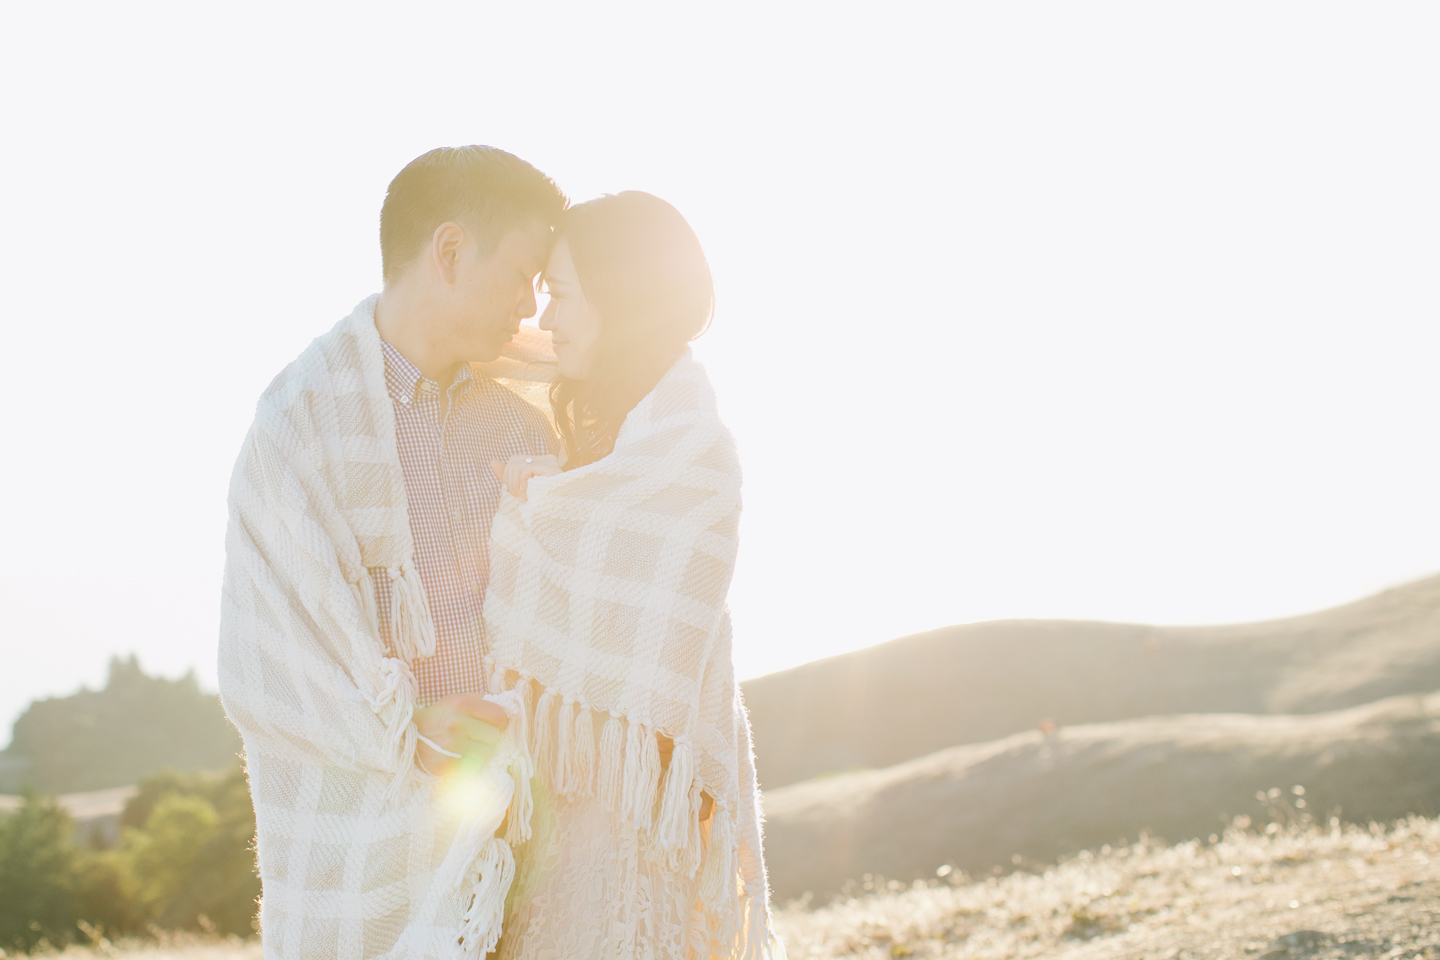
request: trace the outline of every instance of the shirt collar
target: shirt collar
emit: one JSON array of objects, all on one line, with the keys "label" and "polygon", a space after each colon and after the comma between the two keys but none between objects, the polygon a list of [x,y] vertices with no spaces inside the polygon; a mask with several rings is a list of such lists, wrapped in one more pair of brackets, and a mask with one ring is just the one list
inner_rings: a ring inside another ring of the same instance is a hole
[{"label": "shirt collar", "polygon": [[[385,365],[385,375],[388,393],[393,401],[408,404],[412,402],[423,382],[437,386],[434,381],[424,377],[421,371],[396,348],[382,337],[381,342]],[[451,388],[452,396],[467,391],[473,382],[470,364],[461,364]]]}]

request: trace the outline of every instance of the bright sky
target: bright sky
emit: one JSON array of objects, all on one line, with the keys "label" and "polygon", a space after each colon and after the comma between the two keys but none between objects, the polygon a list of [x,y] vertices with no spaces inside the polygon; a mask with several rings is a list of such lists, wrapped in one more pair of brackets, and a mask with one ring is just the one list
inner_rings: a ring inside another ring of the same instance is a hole
[{"label": "bright sky", "polygon": [[1302,613],[1440,571],[1440,176],[1440,6],[1426,3],[1247,3],[727,4],[295,4],[6,4],[0,7],[0,183],[8,444],[3,466],[1,724],[33,698],[100,682],[111,653],[137,651],[149,669],[213,679],[227,479],[258,394],[279,369],[379,285],[377,214],[389,178],[434,145],[490,142],[536,163],[576,199],[637,187],[673,201],[697,228],[717,276],[718,318],[696,351],[709,368],[747,471],[741,557],[731,597],[740,675],[751,676],[940,625],[1005,617],[1072,617],[1174,623],[1233,621]]}]

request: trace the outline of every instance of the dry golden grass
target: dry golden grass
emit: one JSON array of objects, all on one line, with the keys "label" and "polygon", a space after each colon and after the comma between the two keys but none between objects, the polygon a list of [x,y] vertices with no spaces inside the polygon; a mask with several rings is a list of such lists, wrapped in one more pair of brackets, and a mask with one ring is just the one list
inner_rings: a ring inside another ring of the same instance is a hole
[{"label": "dry golden grass", "polygon": [[[1167,846],[1147,842],[1080,855],[1059,864],[983,879],[953,874],[909,887],[871,878],[854,895],[815,909],[797,902],[779,911],[778,921],[792,960],[897,957],[1004,960],[1045,956],[1070,960],[1248,958],[1259,960],[1396,960],[1440,957],[1440,821],[1413,818],[1386,826],[1270,826],[1259,832],[1233,827],[1214,843],[1196,842]],[[73,947],[55,956],[69,960],[260,960],[259,942],[177,934],[153,940]]]},{"label": "dry golden grass", "polygon": [[[262,960],[262,948],[258,938],[243,939],[202,934],[160,932],[156,938],[142,940],[128,939],[112,942],[98,935],[93,943],[86,946],[71,946],[63,951],[38,951],[30,956],[44,956],[57,960],[98,960],[102,958],[115,958],[119,960]],[[0,958],[6,958],[5,952],[0,950]]]},{"label": "dry golden grass", "polygon": [[910,887],[871,879],[858,894],[816,909],[795,903],[780,912],[779,923],[792,959],[909,957],[944,958],[1157,958],[1262,957],[1266,960],[1303,957],[1388,958],[1440,956],[1440,822],[1415,817],[1389,826],[1270,826],[1258,833],[1234,827],[1216,841],[1164,846],[1145,843],[1081,855],[1052,867],[985,879],[950,876]]}]

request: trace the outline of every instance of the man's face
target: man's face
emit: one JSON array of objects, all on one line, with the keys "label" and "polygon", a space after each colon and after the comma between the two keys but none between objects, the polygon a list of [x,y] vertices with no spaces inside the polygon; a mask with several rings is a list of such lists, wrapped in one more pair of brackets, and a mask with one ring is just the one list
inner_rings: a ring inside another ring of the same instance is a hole
[{"label": "man's face", "polygon": [[457,262],[451,316],[450,345],[457,360],[485,362],[496,359],[505,345],[515,336],[521,321],[536,314],[534,281],[548,259],[551,237],[550,229],[541,220],[534,220],[525,226],[505,234],[493,252],[482,254],[472,241],[464,245]]}]

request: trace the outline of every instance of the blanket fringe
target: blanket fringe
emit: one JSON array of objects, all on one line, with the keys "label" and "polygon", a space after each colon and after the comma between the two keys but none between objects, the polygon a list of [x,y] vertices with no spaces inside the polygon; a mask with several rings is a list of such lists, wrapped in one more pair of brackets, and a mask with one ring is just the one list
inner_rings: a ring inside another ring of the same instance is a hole
[{"label": "blanket fringe", "polygon": [[414,759],[417,742],[417,730],[413,722],[415,701],[418,694],[418,686],[412,670],[404,661],[391,657],[381,659],[382,687],[369,706],[386,722],[386,735],[396,751],[397,772],[385,792],[386,799],[397,798],[411,779],[415,768]]},{"label": "blanket fringe", "polygon": [[735,900],[738,895],[736,884],[737,875],[736,844],[732,815],[726,809],[718,807],[711,822],[710,842],[705,853],[699,894],[703,903],[713,907]]},{"label": "blanket fringe", "polygon": [[625,735],[619,715],[612,712],[606,721],[602,732],[599,749],[597,783],[596,788],[601,801],[607,811],[615,813],[621,804],[624,757],[626,752]]},{"label": "blanket fringe", "polygon": [[703,791],[699,782],[693,782],[690,789],[690,803],[691,811],[688,824],[689,840],[679,865],[687,877],[694,878],[701,864],[703,849],[700,815],[703,804]]},{"label": "blanket fringe", "polygon": [[[523,727],[507,727],[500,748],[506,767],[490,767],[482,771],[480,788],[483,805],[466,810],[449,854],[436,872],[435,883],[468,894],[468,900],[455,943],[458,959],[480,960],[497,945],[501,932],[506,899],[516,873],[512,845],[495,833],[508,816],[512,833],[529,835],[529,780],[532,769],[527,749],[518,736]],[[511,722],[518,722],[525,709],[524,691],[516,690],[485,697],[505,709]]]},{"label": "blanket fringe", "polygon": [[546,691],[539,698],[534,711],[534,722],[530,729],[532,735],[530,750],[536,768],[547,779],[554,783],[552,772],[556,767],[557,748],[555,726],[560,698],[554,693]]},{"label": "blanket fringe", "polygon": [[[531,780],[536,775],[532,749],[529,739],[531,703],[531,684],[521,683],[508,693],[513,696],[514,711],[507,707],[510,725],[514,733],[513,741],[519,754],[512,762],[511,770],[515,791],[506,821],[505,839],[513,846],[523,843],[531,838],[534,804]],[[490,698],[495,701],[507,694],[503,692]]]},{"label": "blanket fringe", "polygon": [[739,953],[741,960],[786,960],[786,953],[783,942],[770,931],[768,912],[763,901],[754,897],[747,897],[742,904],[742,915],[743,929]]},{"label": "blanket fringe", "polygon": [[626,724],[624,756],[621,777],[621,796],[619,812],[622,818],[633,818],[637,792],[636,773],[640,768],[641,740],[643,733],[641,725],[632,721]]},{"label": "blanket fringe", "polygon": [[572,718],[573,730],[570,740],[573,754],[569,767],[569,774],[565,782],[565,794],[572,799],[593,796],[594,769],[596,748],[592,712],[577,701],[574,705]]},{"label": "blanket fringe", "polygon": [[433,622],[420,578],[412,563],[406,562],[387,568],[391,585],[391,612],[390,622],[392,643],[398,657],[412,663],[431,657],[436,651],[436,637]]},{"label": "blanket fringe", "polygon": [[[691,788],[694,775],[694,767],[691,743],[687,737],[675,738],[669,766],[666,772],[656,830],[656,838],[661,849],[671,853],[683,855],[690,838],[688,818],[699,813],[691,809]],[[678,857],[671,856],[672,864],[679,867]]]},{"label": "blanket fringe", "polygon": [[571,798],[571,783],[574,778],[574,750],[571,745],[574,728],[573,712],[578,705],[575,701],[566,701],[561,699],[556,717],[556,746],[552,782],[557,792]]},{"label": "blanket fringe", "polygon": [[468,960],[479,960],[497,946],[502,930],[506,898],[515,875],[515,863],[512,849],[505,840],[492,836],[481,850],[472,866],[472,873],[478,870],[478,878],[471,889],[471,900],[462,921],[458,943],[462,957]]},{"label": "blanket fringe", "polygon": [[508,715],[507,737],[515,749],[509,768],[514,787],[511,804],[505,821],[505,840],[513,846],[526,842],[531,838],[534,801],[531,781],[535,774],[535,767],[528,737],[530,725],[531,685],[523,682],[511,690],[490,695],[486,698],[503,706]]},{"label": "blanket fringe", "polygon": [[[657,730],[648,724],[628,720],[615,711],[605,718],[597,743],[594,711],[583,702],[543,688],[529,678],[492,676],[490,688],[518,696],[519,715],[510,722],[518,724],[516,740],[522,745],[534,769],[554,792],[571,800],[597,795],[606,809],[629,822],[653,841],[651,856],[693,877],[701,865],[701,844],[698,820],[702,799],[693,742],[683,735],[675,740],[668,766],[662,769]],[[523,803],[525,788],[517,783]]]},{"label": "blanket fringe", "polygon": [[628,726],[626,741],[621,804],[621,813],[643,832],[649,831],[652,826],[660,773],[659,751],[655,731],[647,725],[631,721]]},{"label": "blanket fringe", "polygon": [[[491,678],[491,689],[503,688],[519,754],[510,767],[515,786],[503,841],[505,853],[530,839],[534,805],[530,777],[538,774],[554,792],[570,797],[597,796],[607,810],[632,823],[649,840],[633,841],[621,854],[628,858],[646,857],[688,877],[699,877],[698,895],[687,936],[692,948],[703,942],[711,945],[718,955],[743,960],[785,960],[785,946],[772,934],[766,901],[740,885],[739,827],[728,805],[716,797],[713,816],[703,825],[699,818],[706,790],[698,777],[696,747],[688,736],[676,737],[668,766],[661,770],[657,729],[612,712],[605,717],[597,742],[595,713],[582,702],[546,689],[530,678],[513,674]],[[492,903],[485,877],[494,875],[507,889],[513,876],[513,861],[507,866],[498,847],[486,847],[472,907],[466,915],[465,960],[479,960],[478,949],[492,950],[496,941],[483,932],[498,929],[499,918]],[[621,891],[618,906],[631,902],[636,891]]]}]

